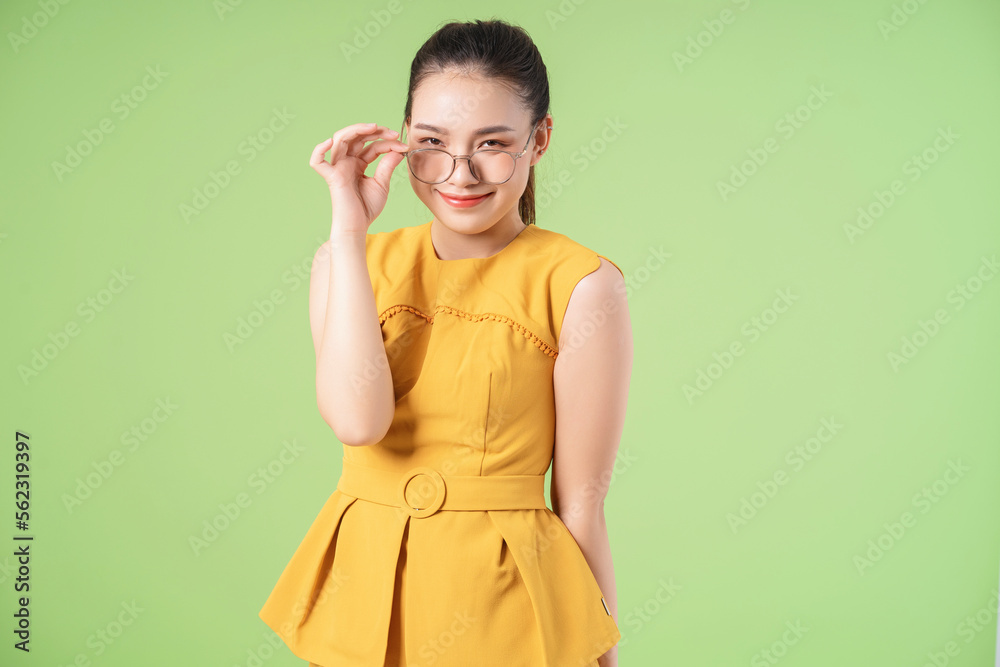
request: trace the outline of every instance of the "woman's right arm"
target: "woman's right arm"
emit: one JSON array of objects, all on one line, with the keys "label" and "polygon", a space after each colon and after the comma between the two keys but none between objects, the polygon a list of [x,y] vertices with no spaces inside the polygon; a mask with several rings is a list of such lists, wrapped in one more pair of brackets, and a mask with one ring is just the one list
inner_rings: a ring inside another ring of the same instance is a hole
[{"label": "woman's right arm", "polygon": [[317,252],[312,267],[310,287],[310,320],[316,355],[316,382],[317,402],[320,413],[342,443],[353,446],[373,444],[383,438],[392,421],[395,404],[391,374],[387,362],[375,300],[366,262],[365,247],[366,232],[334,232]]},{"label": "woman's right arm", "polygon": [[[344,445],[365,446],[381,441],[391,425],[395,406],[394,391],[366,257],[367,229],[385,206],[392,169],[402,161],[406,145],[394,139],[365,143],[379,137],[393,137],[394,131],[371,124],[356,124],[342,129],[314,149],[310,165],[326,179],[331,193],[333,212],[330,240],[323,243],[315,255],[311,272],[309,304],[310,322],[316,356],[316,381],[317,403],[321,415]],[[364,176],[365,168],[381,153],[387,153],[378,166],[374,177]],[[323,157],[328,149],[332,152],[329,162]]]}]

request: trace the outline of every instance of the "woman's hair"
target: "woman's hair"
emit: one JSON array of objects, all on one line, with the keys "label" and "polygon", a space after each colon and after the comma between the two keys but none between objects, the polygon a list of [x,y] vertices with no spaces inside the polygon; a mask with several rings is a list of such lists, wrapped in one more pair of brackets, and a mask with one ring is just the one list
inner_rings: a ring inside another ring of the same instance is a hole
[{"label": "woman's hair", "polygon": [[[548,113],[550,100],[547,71],[537,47],[524,29],[501,20],[495,19],[486,21],[450,22],[438,29],[418,50],[412,62],[403,122],[410,122],[414,92],[422,81],[429,75],[455,69],[466,75],[479,76],[497,81],[507,86],[519,97],[523,107],[529,110],[533,128]],[[530,168],[526,188],[518,203],[520,218],[527,224],[535,223],[534,168],[533,164]]]}]

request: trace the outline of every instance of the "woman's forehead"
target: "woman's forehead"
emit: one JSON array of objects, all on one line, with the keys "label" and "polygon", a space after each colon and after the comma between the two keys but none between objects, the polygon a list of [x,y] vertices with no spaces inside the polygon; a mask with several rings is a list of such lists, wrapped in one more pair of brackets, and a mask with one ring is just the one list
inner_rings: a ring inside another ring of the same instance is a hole
[{"label": "woman's forehead", "polygon": [[440,130],[469,131],[492,125],[504,125],[515,127],[522,125],[527,114],[519,97],[512,92],[509,87],[478,77],[452,76],[444,74],[435,74],[424,80],[418,87],[413,96],[411,114],[414,126],[419,122],[434,126]]}]

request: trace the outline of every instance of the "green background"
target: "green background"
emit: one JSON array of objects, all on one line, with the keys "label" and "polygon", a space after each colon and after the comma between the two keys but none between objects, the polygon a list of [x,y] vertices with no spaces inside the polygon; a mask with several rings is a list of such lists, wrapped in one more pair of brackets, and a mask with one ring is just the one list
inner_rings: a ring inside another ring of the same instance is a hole
[{"label": "green background", "polygon": [[[5,2],[0,10],[3,105],[0,222],[4,465],[0,488],[12,539],[14,433],[28,432],[32,449],[31,655],[12,649],[14,546],[2,549],[3,664],[69,665],[81,655],[96,665],[249,665],[273,635],[256,614],[339,476],[341,446],[316,410],[306,275],[315,250],[330,232],[326,185],[307,165],[313,146],[351,122],[400,125],[411,57],[445,20],[501,17],[526,27],[543,53],[552,86],[553,145],[535,171],[541,198],[537,221],[614,259],[629,279],[636,354],[628,416],[606,510],[617,578],[621,665],[921,665],[994,663],[1000,534],[1000,282],[987,262],[1000,253],[996,159],[1000,152],[1000,5],[984,0],[945,2],[508,2],[490,9],[445,2],[70,3],[47,18],[38,2]],[[397,167],[387,207],[371,231],[421,224],[431,219]],[[197,554],[188,541],[243,492],[252,502]],[[133,600],[141,611],[110,645],[95,640]],[[66,505],[82,480],[108,464],[113,471],[82,502]],[[68,173],[57,167],[89,134],[101,139]],[[226,342],[253,312],[264,313],[246,341]],[[282,645],[263,665],[304,665]],[[208,189],[207,207],[186,219],[181,209]],[[240,169],[222,188],[209,186],[230,160]],[[289,441],[303,448],[287,466],[273,463]],[[770,310],[780,290],[796,299],[782,313]],[[46,348],[50,356],[36,373],[22,374]],[[177,406],[158,423],[157,401]],[[857,224],[859,206],[873,211],[871,223]],[[251,135],[270,142],[247,151]],[[253,477],[271,463],[277,476]],[[782,634],[798,622],[805,635]],[[122,440],[135,427],[144,439]]]}]

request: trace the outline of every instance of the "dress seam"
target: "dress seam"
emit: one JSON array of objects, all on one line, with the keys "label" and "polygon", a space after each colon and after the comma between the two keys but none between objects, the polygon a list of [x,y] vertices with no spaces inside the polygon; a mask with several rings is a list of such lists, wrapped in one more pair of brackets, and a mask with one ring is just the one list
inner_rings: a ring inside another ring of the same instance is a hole
[{"label": "dress seam", "polygon": [[484,420],[483,448],[483,453],[481,458],[479,475],[482,476],[488,444],[488,432],[492,393],[492,372],[490,372],[488,376],[488,386],[486,406],[486,414]]},{"label": "dress seam", "polygon": [[526,327],[509,317],[501,314],[488,312],[482,313],[473,313],[449,306],[438,305],[430,316],[415,307],[404,304],[398,304],[385,309],[379,316],[379,322],[382,326],[388,319],[402,312],[409,312],[433,324],[437,314],[442,313],[454,315],[465,320],[475,322],[490,320],[496,321],[507,325],[516,332],[522,335],[545,354],[554,359],[558,356],[558,351],[539,336],[531,331]]}]

